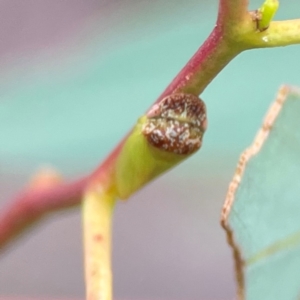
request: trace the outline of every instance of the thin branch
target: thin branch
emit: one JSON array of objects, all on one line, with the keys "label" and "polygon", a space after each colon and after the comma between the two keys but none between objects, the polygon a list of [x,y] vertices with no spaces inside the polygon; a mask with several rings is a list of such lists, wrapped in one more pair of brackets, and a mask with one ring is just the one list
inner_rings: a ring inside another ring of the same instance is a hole
[{"label": "thin branch", "polygon": [[247,12],[248,0],[220,0],[217,23],[211,34],[190,60],[156,101],[156,103],[165,97],[173,93],[177,92],[192,93],[190,94],[200,95],[217,74],[238,54],[245,49],[237,44],[232,42],[231,35],[232,29],[237,27],[245,18],[251,18]]},{"label": "thin branch", "polygon": [[35,189],[31,187],[22,192],[14,198],[9,201],[9,205],[0,212],[0,253],[14,240],[28,229],[34,225],[44,217],[52,212],[73,207],[80,204],[83,195],[88,182],[99,181],[103,183],[107,182],[107,187],[109,184],[108,179],[112,177],[111,174],[117,157],[122,147],[124,139],[110,154],[98,168],[90,176],[68,183],[61,184],[45,189]]},{"label": "thin branch", "polygon": [[86,290],[86,300],[112,300],[112,281],[111,258],[111,231],[112,215],[115,202],[115,196],[104,191],[100,185],[94,185],[88,187],[85,193],[83,201],[83,215],[84,249],[85,272]]},{"label": "thin branch", "polygon": [[83,179],[67,184],[61,184],[55,187],[43,190],[36,190],[30,189],[23,192],[14,199],[10,201],[11,204],[5,209],[4,209],[0,215],[0,251],[12,241],[29,227],[33,225],[43,217],[48,214],[55,211],[68,208],[79,204],[88,179],[84,177]]},{"label": "thin branch", "polygon": [[249,1],[247,0],[220,0],[219,2],[219,6],[218,23],[225,27],[230,26],[230,27],[234,26],[239,25],[242,23],[244,18],[248,11],[248,7]]},{"label": "thin branch", "polygon": [[268,29],[262,32],[258,33],[253,33],[247,36],[246,37],[251,48],[263,48],[284,46],[296,44],[300,44],[300,19],[293,19],[295,20],[277,21],[271,22],[271,23]]},{"label": "thin branch", "polygon": [[[261,32],[256,28],[252,13],[247,12],[248,1],[244,0],[220,0],[218,19],[216,26],[208,38],[182,70],[160,96],[155,103],[159,102],[163,98],[177,92],[195,94],[201,94],[206,87],[229,62],[232,59],[241,52],[246,49],[262,47],[269,47],[282,46],[296,43],[300,43],[300,20],[277,22],[271,22],[270,27],[266,30]],[[70,207],[79,203],[83,194],[85,188],[88,181],[95,181],[99,182],[107,188],[111,188],[114,184],[114,174],[116,162],[126,140],[131,133],[131,131],[120,143],[94,173],[87,178],[68,184],[59,185],[55,187],[44,190],[35,191],[29,190],[22,193],[16,198],[11,200],[12,204],[0,214],[0,250],[4,246],[28,227],[48,213],[53,211]]]},{"label": "thin branch", "polygon": [[217,25],[203,45],[199,49],[186,65],[175,78],[158,99],[156,102],[158,102],[166,96],[176,92],[188,93],[197,95],[201,94],[208,85],[225,66],[237,55],[243,50],[235,46],[231,46],[229,42],[226,38],[222,29],[222,27]]}]

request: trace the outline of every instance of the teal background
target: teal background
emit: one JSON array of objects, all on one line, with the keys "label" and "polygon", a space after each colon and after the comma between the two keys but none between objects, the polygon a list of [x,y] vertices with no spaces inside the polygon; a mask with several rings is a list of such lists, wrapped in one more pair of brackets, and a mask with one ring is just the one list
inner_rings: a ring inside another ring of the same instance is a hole
[{"label": "teal background", "polygon": [[[55,166],[68,178],[74,178],[90,172],[111,150],[164,89],[206,38],[214,26],[218,1],[131,1],[56,0],[32,1],[5,0],[0,3],[0,139],[0,165],[1,211],[9,200],[28,180],[29,176],[44,164]],[[141,299],[232,299],[234,294],[233,264],[224,233],[219,225],[220,210],[239,155],[251,142],[268,107],[282,83],[299,84],[299,45],[286,48],[248,51],[236,58],[213,82],[201,96],[207,104],[209,124],[202,149],[191,159],[136,194],[128,203],[118,205],[115,218],[114,253],[115,298]],[[57,214],[15,245],[0,261],[0,293],[10,295],[82,297],[84,292],[82,275],[80,219],[79,210]],[[299,17],[299,4],[297,0],[282,1],[278,19]],[[256,8],[261,2],[251,0],[251,8]]]}]

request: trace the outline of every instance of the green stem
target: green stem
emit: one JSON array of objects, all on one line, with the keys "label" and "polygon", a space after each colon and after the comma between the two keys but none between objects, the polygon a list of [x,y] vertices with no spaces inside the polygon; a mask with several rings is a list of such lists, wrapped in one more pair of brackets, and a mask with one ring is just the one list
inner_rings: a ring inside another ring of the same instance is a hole
[{"label": "green stem", "polygon": [[284,46],[296,44],[300,44],[300,19],[294,19],[296,20],[279,21],[271,22],[269,28],[262,32],[250,33],[246,35],[244,39],[245,43],[247,43],[249,48],[264,48]]},{"label": "green stem", "polygon": [[240,24],[244,18],[244,17],[247,13],[248,4],[249,0],[220,0],[219,3],[219,8],[218,23],[223,25],[221,26],[226,27],[231,27],[237,24]]},{"label": "green stem", "polygon": [[260,18],[258,21],[258,30],[262,31],[266,30],[269,26],[272,20],[276,13],[279,6],[279,1],[277,0],[266,0],[263,4],[258,10],[259,15],[260,13]]},{"label": "green stem", "polygon": [[112,282],[111,259],[111,231],[112,215],[115,202],[115,198],[113,194],[103,191],[100,185],[92,185],[86,190],[83,201],[83,214],[84,248],[85,265],[86,299],[89,300],[112,300]]}]

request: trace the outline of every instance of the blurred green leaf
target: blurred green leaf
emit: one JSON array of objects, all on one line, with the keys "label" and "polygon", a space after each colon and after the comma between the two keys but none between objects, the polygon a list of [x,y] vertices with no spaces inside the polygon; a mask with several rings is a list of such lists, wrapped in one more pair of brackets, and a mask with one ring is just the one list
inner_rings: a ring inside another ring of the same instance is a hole
[{"label": "blurred green leaf", "polygon": [[300,91],[293,88],[283,87],[280,91],[277,99],[270,109],[262,127],[257,136],[252,146],[242,154],[235,176],[230,186],[222,217],[223,224],[227,231],[229,241],[234,248],[239,286],[239,295],[241,299],[253,300],[264,299],[292,300],[299,299],[300,293],[300,191]]}]

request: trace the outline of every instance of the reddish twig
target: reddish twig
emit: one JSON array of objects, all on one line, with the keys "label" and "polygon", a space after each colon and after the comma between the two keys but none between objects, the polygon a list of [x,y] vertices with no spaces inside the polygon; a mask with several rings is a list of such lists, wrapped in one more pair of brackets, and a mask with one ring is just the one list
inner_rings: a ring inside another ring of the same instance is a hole
[{"label": "reddish twig", "polygon": [[[48,213],[58,210],[63,209],[79,204],[86,185],[88,181],[95,180],[110,184],[111,175],[113,174],[115,162],[126,138],[111,152],[108,157],[92,175],[86,178],[69,184],[61,184],[47,189],[39,190],[26,190],[14,199],[10,200],[11,204],[4,210],[0,216],[0,249],[26,229]],[[156,101],[157,102],[166,96],[176,92],[181,92],[199,95],[218,73],[226,66],[228,62],[242,50],[228,45],[227,30],[225,24],[228,20],[223,17],[227,14],[230,18],[240,13],[244,15],[244,11],[246,8],[247,1],[222,0],[220,4],[218,19],[217,24],[208,38],[195,54]],[[238,1],[240,4],[231,4]],[[228,14],[230,10],[234,14]]]},{"label": "reddish twig", "polygon": [[88,179],[86,178],[81,179],[81,180],[66,184],[60,184],[52,188],[40,190],[36,190],[30,189],[23,192],[15,198],[10,201],[11,203],[0,215],[0,251],[10,242],[19,235],[27,228],[32,225],[43,217],[51,212],[71,207],[79,203]]},{"label": "reddish twig", "polygon": [[200,95],[213,79],[235,56],[242,51],[239,49],[232,49],[228,52],[228,47],[233,47],[228,45],[228,26],[241,21],[247,13],[248,0],[221,0],[219,6],[218,19],[215,27],[212,32],[201,47],[198,50],[160,96],[156,102],[158,102],[165,97],[175,92],[192,93],[190,94]]}]

